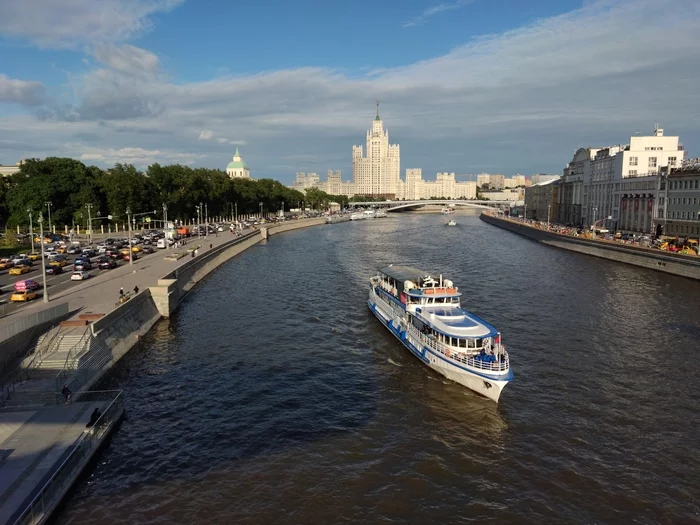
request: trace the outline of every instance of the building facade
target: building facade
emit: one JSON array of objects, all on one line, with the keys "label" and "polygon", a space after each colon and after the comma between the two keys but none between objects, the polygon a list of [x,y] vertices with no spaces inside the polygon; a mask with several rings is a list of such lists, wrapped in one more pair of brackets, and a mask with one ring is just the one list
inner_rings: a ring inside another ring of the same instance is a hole
[{"label": "building facade", "polygon": [[665,181],[667,190],[660,199],[660,209],[662,214],[666,211],[661,230],[665,235],[689,238],[698,240],[700,236],[700,159],[694,159],[675,169],[671,169]]},{"label": "building facade", "polygon": [[556,174],[534,174],[530,178],[531,185],[539,184],[553,180],[558,180],[561,176]]},{"label": "building facade", "polygon": [[504,179],[503,184],[503,189],[521,187],[525,187],[530,185],[530,180],[524,176],[519,174]]},{"label": "building facade", "polygon": [[583,187],[584,175],[590,168],[590,163],[597,150],[592,148],[579,148],[575,153],[571,161],[564,169],[560,184],[558,195],[557,216],[557,221],[562,224],[577,226],[583,226],[582,204],[583,200]]},{"label": "building facade", "polygon": [[491,174],[483,173],[477,175],[477,185],[481,188],[488,187],[488,189],[504,189],[505,177],[501,174]]},{"label": "building facade", "polygon": [[249,169],[247,165],[243,160],[240,154],[238,148],[236,148],[235,154],[233,157],[232,162],[227,165],[226,172],[230,178],[246,178],[250,179],[251,177]]},{"label": "building facade", "polygon": [[525,216],[530,219],[542,221],[556,221],[560,181],[558,177],[537,184],[533,184],[529,187],[525,189]]},{"label": "building facade", "polygon": [[524,192],[520,189],[516,189],[508,188],[510,189],[496,190],[482,190],[480,195],[482,199],[486,199],[496,201],[508,201],[514,203],[522,202],[524,198]]},{"label": "building facade", "polygon": [[9,165],[0,165],[0,176],[4,177],[8,177],[18,172],[19,172],[20,168],[21,162],[18,162],[15,166]]},{"label": "building facade", "polygon": [[377,113],[371,129],[367,131],[366,142],[366,156],[363,156],[363,147],[355,145],[352,150],[353,160],[353,181],[356,193],[363,195],[379,195],[394,199],[397,193],[400,180],[400,150],[398,144],[389,144],[388,130],[384,130],[382,121],[379,115],[379,101],[377,101]]}]

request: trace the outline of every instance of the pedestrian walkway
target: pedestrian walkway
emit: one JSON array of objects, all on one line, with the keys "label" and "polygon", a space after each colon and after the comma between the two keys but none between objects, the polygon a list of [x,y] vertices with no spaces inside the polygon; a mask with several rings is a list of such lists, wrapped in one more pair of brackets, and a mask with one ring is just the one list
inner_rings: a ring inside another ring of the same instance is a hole
[{"label": "pedestrian walkway", "polygon": [[62,406],[52,406],[33,411],[11,412],[0,413],[0,523],[11,523],[10,518],[26,507],[71,450],[71,447],[82,435],[95,407],[104,412],[107,402],[79,402],[68,407]]}]

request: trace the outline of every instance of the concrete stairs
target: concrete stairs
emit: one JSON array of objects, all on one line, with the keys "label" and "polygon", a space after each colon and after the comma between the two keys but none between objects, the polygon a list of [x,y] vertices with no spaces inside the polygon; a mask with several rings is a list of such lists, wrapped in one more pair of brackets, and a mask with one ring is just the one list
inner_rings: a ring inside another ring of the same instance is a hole
[{"label": "concrete stairs", "polygon": [[7,411],[26,409],[39,408],[48,405],[52,405],[56,404],[57,398],[57,394],[52,390],[15,390],[2,408]]},{"label": "concrete stairs", "polygon": [[[68,356],[71,350],[83,339],[84,333],[80,332],[77,333],[73,332],[68,334],[58,336],[53,346],[55,346],[55,350],[44,358],[38,366],[37,369],[51,369],[56,371],[56,373],[64,368]],[[76,348],[79,353],[82,350]]]}]

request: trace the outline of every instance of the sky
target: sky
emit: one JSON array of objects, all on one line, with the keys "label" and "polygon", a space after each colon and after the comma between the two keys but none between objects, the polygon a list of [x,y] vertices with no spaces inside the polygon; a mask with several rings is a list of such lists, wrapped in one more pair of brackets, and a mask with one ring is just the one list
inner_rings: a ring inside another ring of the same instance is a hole
[{"label": "sky", "polygon": [[119,161],[143,168],[156,162],[224,169],[238,147],[254,178],[271,177],[290,185],[296,172],[343,171],[343,179],[351,179],[351,145],[363,144],[375,112],[375,99],[380,99],[380,113],[391,142],[400,144],[402,178],[407,168],[423,168],[424,178],[433,179],[436,172],[525,174],[560,173],[577,148],[629,143],[630,135],[652,133],[656,122],[670,135],[679,135],[690,157],[700,157],[700,2],[693,0],[357,0],[350,2],[267,0],[246,3],[217,0],[0,0],[0,165],[31,157],[66,156],[106,168]]}]

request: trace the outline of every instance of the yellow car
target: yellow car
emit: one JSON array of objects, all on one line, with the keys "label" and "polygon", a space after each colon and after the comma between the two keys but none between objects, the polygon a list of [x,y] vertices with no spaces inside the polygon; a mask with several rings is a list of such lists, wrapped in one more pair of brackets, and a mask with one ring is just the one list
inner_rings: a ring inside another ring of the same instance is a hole
[{"label": "yellow car", "polygon": [[129,255],[129,248],[121,248],[119,252],[122,256]]},{"label": "yellow car", "polygon": [[17,266],[10,269],[9,274],[10,275],[21,275],[30,271],[30,268],[26,266]]},{"label": "yellow car", "polygon": [[55,259],[51,261],[50,261],[49,265],[52,266],[65,267],[68,263],[66,260],[62,259]]},{"label": "yellow car", "polygon": [[38,293],[34,291],[30,290],[25,290],[23,291],[17,291],[12,294],[11,299],[12,302],[26,302],[38,298]]},{"label": "yellow car", "polygon": [[143,250],[142,249],[140,246],[134,245],[132,248],[133,253],[139,253]]},{"label": "yellow car", "polygon": [[30,260],[34,261],[39,260],[41,256],[40,255],[39,253],[31,253],[27,256]]}]

